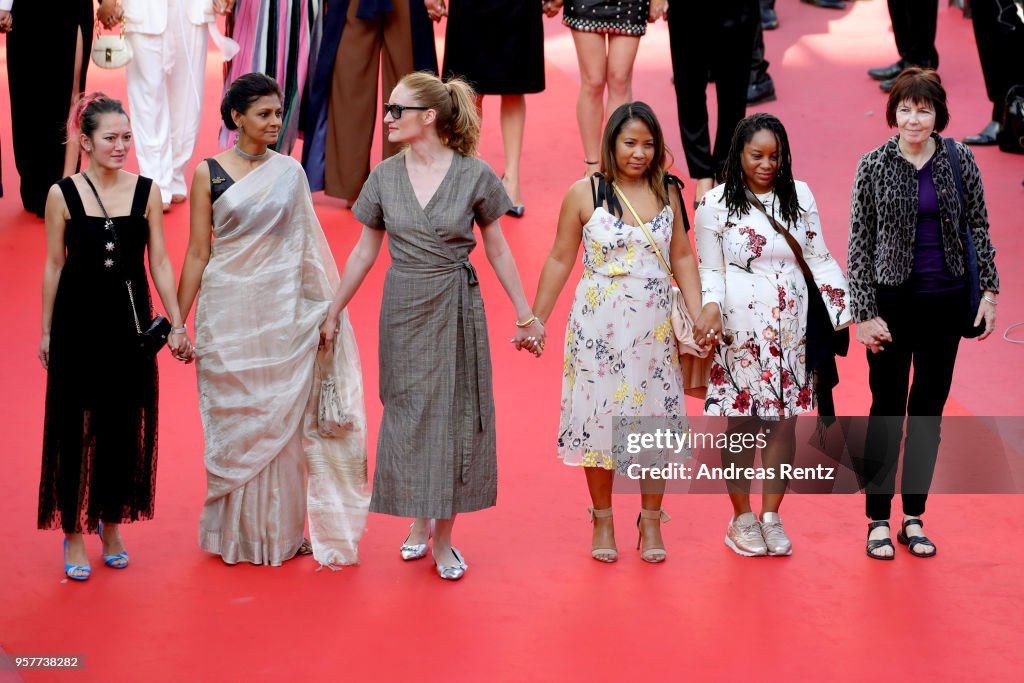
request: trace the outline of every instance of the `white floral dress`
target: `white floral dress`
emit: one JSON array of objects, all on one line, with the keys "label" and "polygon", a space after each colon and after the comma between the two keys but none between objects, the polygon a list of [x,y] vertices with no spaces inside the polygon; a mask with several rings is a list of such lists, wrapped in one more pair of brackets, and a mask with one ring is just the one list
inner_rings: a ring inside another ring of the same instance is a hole
[{"label": "white floral dress", "polygon": [[[695,234],[704,305],[713,302],[722,306],[724,338],[714,357],[705,405],[706,415],[749,416],[777,419],[796,415],[812,409],[816,404],[811,377],[806,376],[805,361],[808,290],[800,268],[786,240],[773,229],[767,217],[752,207],[745,216],[730,215],[724,201],[724,184],[706,193],[695,214]],[[801,248],[835,328],[850,323],[847,280],[825,245],[815,199],[806,183],[796,181],[799,216],[795,226],[787,226]],[[757,195],[767,211],[783,224],[773,192]]]},{"label": "white floral dress", "polygon": [[[677,349],[671,327],[669,306],[671,281],[642,229],[617,219],[603,207],[598,207],[583,227],[584,273],[577,287],[566,330],[558,456],[569,465],[625,470],[633,458],[613,445],[613,428],[628,418],[651,417],[671,418],[673,429],[685,430],[685,424],[678,421],[685,413]],[[646,225],[667,259],[674,220],[674,210],[668,205]]]}]

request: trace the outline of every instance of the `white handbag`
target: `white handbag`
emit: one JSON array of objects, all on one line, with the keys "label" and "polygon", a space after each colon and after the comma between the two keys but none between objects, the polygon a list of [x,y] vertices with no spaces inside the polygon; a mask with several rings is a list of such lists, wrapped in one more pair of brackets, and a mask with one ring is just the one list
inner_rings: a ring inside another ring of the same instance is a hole
[{"label": "white handbag", "polygon": [[102,25],[97,22],[95,39],[92,48],[92,60],[97,66],[107,69],[115,69],[123,67],[133,58],[133,51],[126,37],[125,21],[122,17],[120,35],[101,35]]}]

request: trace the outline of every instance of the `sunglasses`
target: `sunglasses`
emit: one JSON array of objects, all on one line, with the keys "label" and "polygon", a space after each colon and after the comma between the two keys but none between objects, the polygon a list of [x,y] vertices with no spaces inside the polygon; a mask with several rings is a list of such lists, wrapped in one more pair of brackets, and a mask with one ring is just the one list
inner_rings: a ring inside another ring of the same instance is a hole
[{"label": "sunglasses", "polygon": [[393,119],[397,120],[401,118],[404,111],[409,110],[413,110],[424,111],[430,109],[429,107],[419,106],[409,106],[394,104],[384,103],[382,108],[385,114],[390,114]]}]

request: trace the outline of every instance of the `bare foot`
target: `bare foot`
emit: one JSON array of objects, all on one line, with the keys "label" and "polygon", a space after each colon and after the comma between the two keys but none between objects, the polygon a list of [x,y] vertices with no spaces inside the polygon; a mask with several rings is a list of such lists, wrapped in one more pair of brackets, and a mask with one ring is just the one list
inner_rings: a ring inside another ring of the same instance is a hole
[{"label": "bare foot", "polygon": [[165,214],[169,212],[171,208],[171,204],[168,202],[164,202],[162,205],[162,210]]},{"label": "bare foot", "polygon": [[613,519],[610,517],[595,517],[593,521],[592,548],[592,554],[596,560],[604,562],[614,562],[617,558],[617,547],[615,541]]},{"label": "bare foot", "polygon": [[90,566],[85,547],[84,539],[81,534],[67,534],[67,547],[65,557],[65,564],[74,565],[87,568],[84,570],[75,570],[71,572],[72,576],[82,577],[89,574],[88,569]]},{"label": "bare foot", "polygon": [[183,203],[186,199],[185,195],[178,194],[174,194],[171,198],[171,203],[176,204]]},{"label": "bare foot", "polygon": [[[880,526],[871,530],[868,537],[869,541],[886,539],[890,538],[890,528],[885,526]],[[889,545],[885,545],[868,552],[877,557],[892,557],[894,553],[894,548]]]},{"label": "bare foot", "polygon": [[[105,523],[101,534],[102,552],[104,556],[113,556],[126,552],[126,550],[119,534],[119,525],[115,524]],[[127,558],[122,558],[114,562],[114,566],[125,566],[128,562]]]}]

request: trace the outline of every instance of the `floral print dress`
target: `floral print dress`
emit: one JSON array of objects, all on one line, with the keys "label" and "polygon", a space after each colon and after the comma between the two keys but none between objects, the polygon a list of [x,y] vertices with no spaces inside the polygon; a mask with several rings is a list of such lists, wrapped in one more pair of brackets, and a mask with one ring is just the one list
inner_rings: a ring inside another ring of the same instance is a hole
[{"label": "floral print dress", "polygon": [[[639,417],[660,417],[673,419],[675,428],[682,430],[678,419],[686,416],[677,348],[670,323],[670,279],[642,229],[613,216],[604,207],[598,207],[583,227],[584,273],[577,287],[566,330],[558,456],[568,465],[624,470],[633,460],[612,444],[615,423]],[[669,253],[674,217],[672,206],[667,206],[646,225],[664,255]]]},{"label": "floral print dress", "polygon": [[[704,305],[714,302],[722,308],[724,335],[713,362],[705,405],[705,415],[758,416],[768,419],[787,418],[811,410],[816,404],[811,377],[805,372],[806,328],[809,295],[821,295],[836,328],[850,323],[847,280],[825,246],[815,199],[806,183],[795,181],[800,212],[795,226],[787,226],[800,245],[819,291],[809,293],[799,265],[784,237],[775,232],[766,216],[752,207],[744,216],[729,215],[724,198],[724,185],[717,186],[704,196],[695,215],[695,232]],[[782,224],[774,192],[757,195],[767,211]]]}]

